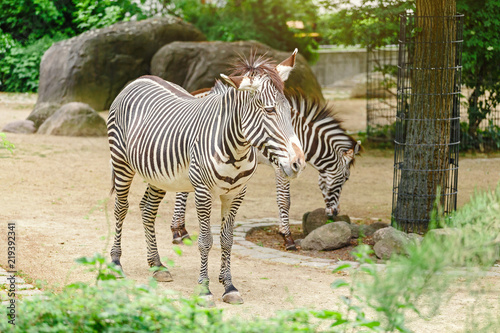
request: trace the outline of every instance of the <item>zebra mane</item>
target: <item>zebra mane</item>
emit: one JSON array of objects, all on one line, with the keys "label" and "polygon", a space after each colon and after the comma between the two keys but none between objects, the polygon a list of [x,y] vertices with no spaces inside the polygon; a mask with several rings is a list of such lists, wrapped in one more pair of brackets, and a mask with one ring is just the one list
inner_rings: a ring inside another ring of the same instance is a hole
[{"label": "zebra mane", "polygon": [[216,78],[214,87],[212,87],[210,93],[215,94],[224,94],[229,90],[229,86],[225,85],[221,80],[217,79]]},{"label": "zebra mane", "polygon": [[346,138],[346,141],[350,142],[351,148],[353,148],[357,145],[357,141],[354,138],[347,134],[345,129],[342,125],[342,121],[338,118],[336,116],[333,105],[321,101],[317,98],[306,96],[305,93],[300,90],[290,88],[286,90],[285,95],[289,101],[293,108],[292,112],[296,112],[300,116],[306,119],[308,123],[312,123],[324,120],[328,120],[330,124],[334,124],[337,128],[343,132]]},{"label": "zebra mane", "polygon": [[284,83],[276,69],[276,62],[270,58],[265,56],[266,54],[257,56],[257,50],[252,50],[248,59],[244,56],[240,55],[239,59],[232,65],[232,71],[230,75],[233,76],[245,75],[251,77],[263,75],[267,75],[271,80],[274,86],[283,94],[284,88]]}]

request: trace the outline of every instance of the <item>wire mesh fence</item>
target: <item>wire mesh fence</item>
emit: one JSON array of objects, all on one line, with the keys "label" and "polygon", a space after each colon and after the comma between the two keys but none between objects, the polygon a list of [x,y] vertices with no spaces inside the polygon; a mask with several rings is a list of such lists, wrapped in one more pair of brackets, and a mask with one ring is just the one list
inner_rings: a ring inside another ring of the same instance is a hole
[{"label": "wire mesh fence", "polygon": [[461,130],[461,139],[460,150],[478,150],[482,152],[500,151],[500,96],[488,91],[479,91],[475,89],[466,89],[463,94],[462,103],[462,109],[466,110],[461,118],[462,123]]},{"label": "wire mesh fence", "polygon": [[367,47],[367,87],[366,96],[367,102],[366,106],[367,114],[367,139],[375,141],[393,141],[394,129],[397,101],[396,97],[397,95],[397,73],[398,47],[394,45],[379,47]]},{"label": "wire mesh fence", "polygon": [[456,210],[457,197],[458,159],[460,136],[460,94],[462,38],[463,16],[437,17],[421,17],[407,14],[401,17],[397,85],[397,108],[395,128],[395,147],[392,214],[392,224],[399,229],[409,232],[423,233],[427,230],[430,219],[430,214],[437,201],[446,213]]}]

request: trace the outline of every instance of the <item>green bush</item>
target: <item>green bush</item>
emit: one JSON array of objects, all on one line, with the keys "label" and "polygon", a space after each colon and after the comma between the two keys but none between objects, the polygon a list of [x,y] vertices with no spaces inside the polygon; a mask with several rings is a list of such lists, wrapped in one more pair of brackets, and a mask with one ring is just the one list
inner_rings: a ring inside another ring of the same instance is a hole
[{"label": "green bush", "polygon": [[500,150],[500,127],[494,124],[490,121],[488,125],[484,129],[478,128],[476,130],[476,135],[474,136],[470,134],[469,125],[467,122],[460,122],[460,151],[471,151],[478,150],[483,152],[485,151],[487,152],[491,150]]},{"label": "green bush", "polygon": [[279,315],[269,320],[258,319],[246,324],[239,320],[223,321],[222,310],[206,308],[198,305],[203,301],[195,297],[189,299],[180,297],[172,292],[159,290],[152,278],[149,285],[139,285],[129,279],[116,279],[115,274],[120,274],[113,264],[104,264],[103,256],[98,254],[93,257],[80,259],[79,263],[89,266],[98,273],[97,283],[93,286],[86,283],[77,283],[66,286],[61,293],[50,295],[48,299],[29,299],[19,303],[15,327],[4,320],[0,320],[0,332],[7,332],[169,332],[212,332],[216,333],[233,332],[311,332],[315,330],[315,325],[309,323],[309,315],[306,311]]},{"label": "green bush", "polygon": [[11,44],[9,49],[0,60],[0,91],[13,92],[36,92],[38,88],[39,76],[39,70],[41,59],[46,50],[55,42],[67,37],[62,35],[58,35],[53,38],[46,36],[29,43],[25,46],[19,43]]},{"label": "green bush", "polygon": [[300,37],[294,36],[297,32],[287,26],[287,21],[294,20],[302,20],[306,26],[304,32],[311,32],[316,15],[316,6],[309,0],[305,1],[301,0],[252,0],[248,1],[234,0],[227,1],[223,7],[215,3],[203,3],[199,0],[175,0],[168,2],[165,12],[180,17],[193,24],[205,34],[208,40],[218,40],[230,42],[241,40],[256,40],[279,50],[288,51],[298,48],[300,53],[309,60],[314,60],[317,56],[316,52],[317,44],[314,39],[307,37]]},{"label": "green bush", "polygon": [[77,25],[80,32],[105,27],[121,21],[128,21],[131,17],[136,16],[137,19],[143,19],[144,17],[143,12],[136,2],[129,0],[103,0],[99,1],[89,0],[75,0],[74,2],[76,9],[73,15],[74,17],[72,22]]}]

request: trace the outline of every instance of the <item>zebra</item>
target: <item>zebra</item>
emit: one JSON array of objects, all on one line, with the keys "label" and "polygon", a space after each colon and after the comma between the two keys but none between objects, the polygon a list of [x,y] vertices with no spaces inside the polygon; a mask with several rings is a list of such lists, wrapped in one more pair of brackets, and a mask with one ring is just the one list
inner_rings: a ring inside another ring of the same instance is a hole
[{"label": "zebra", "polygon": [[[340,210],[339,201],[342,187],[349,178],[350,170],[361,147],[361,142],[357,141],[345,132],[340,122],[334,115],[333,107],[329,104],[306,98],[303,93],[291,90],[286,93],[292,108],[292,124],[304,150],[306,162],[319,172],[318,183],[326,205],[325,213],[328,217],[337,216]],[[279,234],[283,237],[285,248],[289,250],[297,250],[289,226],[290,192],[290,183],[279,169],[275,169],[277,200],[280,219]],[[188,193],[177,193],[174,212],[172,219],[171,228],[173,235],[173,243],[179,243],[190,236],[185,228],[185,212]],[[221,92],[214,88],[209,92],[203,89],[192,93],[197,97],[202,97]],[[259,155],[259,163],[271,165],[265,158]]]},{"label": "zebra", "polygon": [[138,173],[148,184],[140,204],[147,245],[147,259],[149,266],[157,268],[152,276],[159,281],[173,281],[172,276],[160,260],[156,242],[154,224],[160,202],[167,191],[195,192],[195,199],[200,231],[198,241],[201,260],[201,265],[198,283],[204,288],[200,295],[209,305],[213,305],[213,296],[209,289],[208,255],[213,243],[210,227],[211,202],[219,196],[221,203],[221,239],[222,255],[219,279],[225,289],[222,300],[229,303],[243,303],[242,297],[232,282],[230,264],[234,218],[246,192],[246,184],[256,170],[257,160],[256,148],[288,177],[293,178],[305,167],[304,155],[299,141],[293,130],[291,123],[290,105],[283,93],[284,84],[295,64],[296,49],[292,55],[277,66],[269,58],[252,56],[247,60],[242,58],[233,73],[245,72],[245,75],[220,76],[230,86],[221,93],[197,99],[179,86],[155,76],[143,76],[128,84],[119,94],[111,105],[107,123],[112,172],[112,190],[116,191],[114,214],[116,221],[115,236],[111,251],[111,261],[120,268],[122,225],[129,206],[127,198],[134,175]]}]

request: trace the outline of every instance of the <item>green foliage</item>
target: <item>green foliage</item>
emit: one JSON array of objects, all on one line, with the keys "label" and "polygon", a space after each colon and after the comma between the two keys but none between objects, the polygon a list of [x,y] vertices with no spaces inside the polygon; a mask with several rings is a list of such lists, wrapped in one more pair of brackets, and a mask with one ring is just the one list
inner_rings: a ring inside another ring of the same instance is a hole
[{"label": "green foliage", "polygon": [[100,1],[90,0],[73,0],[76,10],[73,14],[74,18],[72,23],[76,24],[79,31],[86,31],[92,29],[96,29],[105,27],[121,21],[128,21],[132,17],[136,16],[137,20],[144,18],[143,12],[136,2],[129,0],[104,0]]},{"label": "green foliage", "polygon": [[349,0],[339,0],[331,1],[323,0],[319,3],[331,13],[320,17],[318,24],[318,29],[323,37],[322,44],[343,45],[356,45],[377,47],[386,45],[397,44],[397,38],[399,31],[399,15],[404,13],[406,10],[414,8],[415,0],[406,1],[396,0],[379,0],[375,1],[367,0],[362,0],[359,4],[353,5]]},{"label": "green foliage", "polygon": [[465,0],[457,0],[457,11],[465,14],[464,20],[463,53],[462,62],[463,66],[462,77],[462,82],[473,91],[468,99],[467,108],[469,120],[469,135],[476,141],[481,141],[477,136],[479,124],[500,104],[500,67],[496,65],[500,62],[500,37],[498,33],[500,29],[500,0],[483,0],[479,1]]},{"label": "green foliage", "polygon": [[38,87],[39,75],[39,70],[41,59],[46,50],[55,42],[63,39],[67,36],[57,35],[53,38],[45,36],[24,46],[19,43],[12,43],[9,45],[10,49],[4,53],[4,57],[0,59],[0,91],[15,92],[36,92]]},{"label": "green foliage", "polygon": [[[69,285],[59,294],[49,295],[47,300],[27,299],[18,304],[16,327],[12,326],[5,320],[0,321],[0,331],[5,332],[17,331],[22,332],[143,332],[220,332],[315,332],[315,325],[309,322],[309,314],[305,311],[294,312],[277,316],[269,320],[257,319],[250,322],[244,322],[240,320],[223,321],[221,309],[210,309],[199,306],[201,300],[196,297],[188,298],[179,297],[175,292],[159,290],[153,279],[149,285],[140,285],[129,279],[116,279],[115,274],[120,273],[113,264],[105,263],[102,256],[98,254],[92,257],[78,259],[79,263],[90,267],[97,272],[97,282],[94,286],[82,282]],[[1,313],[5,311],[6,307],[2,307]]]},{"label": "green foliage", "polygon": [[[391,331],[411,332],[406,323],[408,314],[413,313],[421,317],[431,318],[449,295],[449,289],[458,277],[467,280],[471,289],[471,296],[474,295],[474,280],[481,276],[480,270],[487,269],[500,258],[500,188],[500,183],[495,190],[476,194],[468,205],[446,218],[437,210],[432,215],[433,227],[448,228],[453,237],[440,237],[427,235],[421,243],[415,241],[407,249],[408,256],[394,256],[387,262],[383,271],[379,271],[370,256],[371,250],[365,245],[359,246],[354,254],[361,265],[358,269],[352,270],[353,282],[349,283],[343,280],[337,280],[332,284],[332,288],[347,288],[349,296],[340,296],[347,308],[348,313],[341,316],[344,320],[339,327],[347,328],[358,328],[365,325],[374,331],[393,332]],[[498,318],[494,317],[482,323],[487,333],[487,327],[495,327],[498,323]],[[346,263],[335,271],[351,270],[351,265]],[[480,320],[481,316],[489,314],[476,312],[472,320]],[[488,301],[475,294],[477,301],[483,303]],[[366,313],[375,313],[375,319],[369,318]],[[353,317],[351,313],[355,315],[355,320],[346,320]]]},{"label": "green foliage", "polygon": [[470,135],[470,130],[469,123],[465,122],[460,122],[460,151],[478,150],[483,152],[491,149],[496,150],[500,150],[500,127],[494,124],[490,121],[488,125],[484,129],[476,128],[475,135]]},{"label": "green foliage", "polygon": [[[2,132],[0,132],[0,151],[1,153],[3,149],[7,150],[11,153],[13,153],[13,149],[15,148],[15,145],[8,140],[7,141],[6,134]],[[0,157],[2,156],[0,153]]]},{"label": "green foliage", "polygon": [[163,11],[180,17],[193,24],[205,34],[208,40],[220,40],[230,42],[240,40],[256,40],[279,50],[290,51],[297,47],[302,55],[309,59],[313,59],[315,55],[314,51],[317,47],[315,40],[309,37],[298,37],[294,35],[300,31],[288,28],[287,21],[299,20],[304,22],[305,28],[302,32],[308,33],[313,31],[313,25],[316,19],[316,7],[311,0],[304,1],[298,0],[251,0],[247,1],[235,0],[228,0],[223,7],[216,3],[203,4],[200,0],[174,0],[172,1],[163,1],[165,5]]},{"label": "green foliage", "polygon": [[48,0],[2,0],[0,3],[0,29],[6,33],[10,34],[13,39],[21,41],[29,39],[33,40],[46,35],[53,36],[64,26],[64,16],[54,1]]},{"label": "green foliage", "polygon": [[99,253],[95,253],[93,257],[81,257],[76,260],[77,263],[88,267],[89,272],[96,272],[96,285],[101,281],[115,280],[119,277],[124,277],[122,270],[117,266],[113,263],[106,262],[106,261],[103,255]]}]

